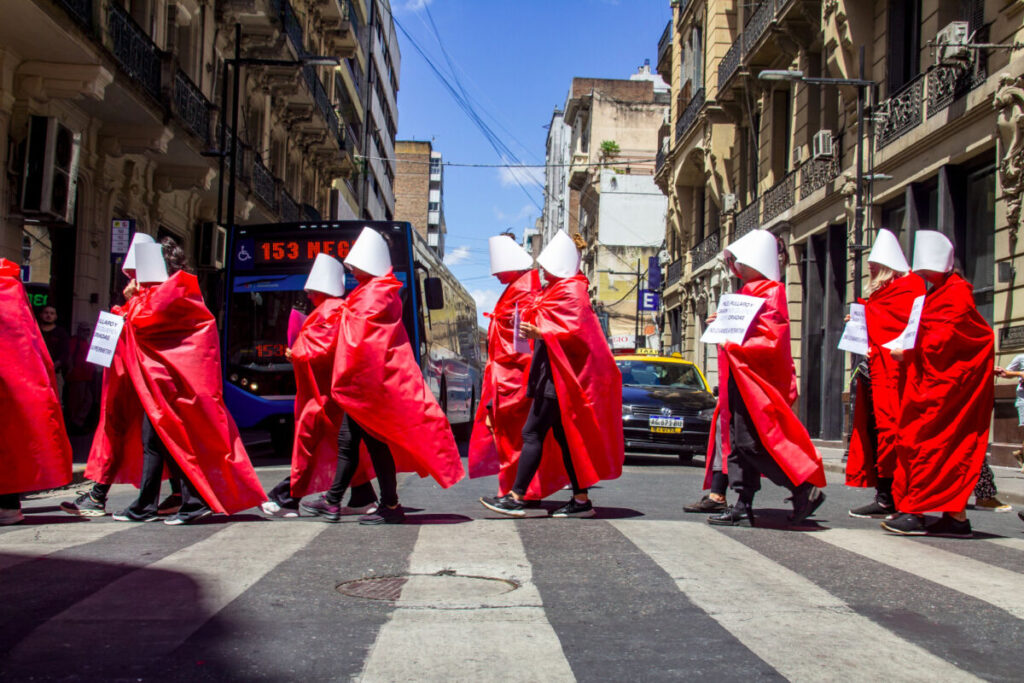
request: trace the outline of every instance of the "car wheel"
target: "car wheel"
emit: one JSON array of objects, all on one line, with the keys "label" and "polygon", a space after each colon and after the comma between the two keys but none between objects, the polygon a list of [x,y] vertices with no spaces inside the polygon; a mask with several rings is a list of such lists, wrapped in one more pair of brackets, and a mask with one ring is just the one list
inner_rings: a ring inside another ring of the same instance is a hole
[{"label": "car wheel", "polygon": [[678,453],[679,464],[684,466],[692,464],[693,455],[692,453]]}]

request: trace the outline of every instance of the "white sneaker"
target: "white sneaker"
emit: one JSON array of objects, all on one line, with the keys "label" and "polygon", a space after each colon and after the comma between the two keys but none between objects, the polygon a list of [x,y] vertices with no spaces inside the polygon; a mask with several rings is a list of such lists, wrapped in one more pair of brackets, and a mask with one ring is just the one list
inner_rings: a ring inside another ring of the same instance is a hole
[{"label": "white sneaker", "polygon": [[268,501],[261,504],[260,507],[261,511],[266,515],[270,517],[298,517],[299,515],[298,511],[290,508],[283,508],[277,503],[273,501]]},{"label": "white sneaker", "polygon": [[20,509],[15,510],[7,509],[0,509],[0,526],[14,525],[20,523],[25,519]]},{"label": "white sneaker", "polygon": [[363,506],[356,507],[344,506],[340,506],[339,513],[341,516],[360,515],[369,515],[375,513],[378,508],[378,502],[374,502]]}]

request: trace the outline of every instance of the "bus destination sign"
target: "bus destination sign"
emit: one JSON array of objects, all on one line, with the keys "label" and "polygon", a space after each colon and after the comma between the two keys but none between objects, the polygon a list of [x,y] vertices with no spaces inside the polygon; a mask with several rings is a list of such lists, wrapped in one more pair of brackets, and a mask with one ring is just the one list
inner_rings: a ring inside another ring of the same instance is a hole
[{"label": "bus destination sign", "polygon": [[294,237],[288,238],[271,238],[255,240],[253,256],[256,264],[292,263],[311,262],[316,258],[317,254],[322,253],[341,259],[347,256],[351,247],[351,241],[344,239],[334,239],[314,236],[306,237]]}]

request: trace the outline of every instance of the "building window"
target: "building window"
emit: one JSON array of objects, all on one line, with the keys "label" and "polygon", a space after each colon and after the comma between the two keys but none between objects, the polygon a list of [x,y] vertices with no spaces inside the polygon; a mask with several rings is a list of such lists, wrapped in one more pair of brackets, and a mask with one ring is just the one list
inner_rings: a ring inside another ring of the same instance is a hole
[{"label": "building window", "polygon": [[428,211],[439,211],[440,209],[440,203],[438,202],[429,202],[428,205]]},{"label": "building window", "polygon": [[887,92],[890,97],[915,78],[919,74],[921,6],[920,0],[888,0],[887,46],[888,74]]}]

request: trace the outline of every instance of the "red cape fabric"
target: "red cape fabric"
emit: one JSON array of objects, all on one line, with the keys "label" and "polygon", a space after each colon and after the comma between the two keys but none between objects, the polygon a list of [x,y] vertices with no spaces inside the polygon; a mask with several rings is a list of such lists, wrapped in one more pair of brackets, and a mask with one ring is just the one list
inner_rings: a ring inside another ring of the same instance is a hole
[{"label": "red cape fabric", "polygon": [[56,393],[56,380],[53,365],[20,280],[20,267],[12,262],[0,257],[0,359],[0,434],[6,435],[0,442],[0,494],[20,493],[60,487],[70,482],[72,453],[65,429],[60,403]]},{"label": "red cape fabric", "polygon": [[706,487],[710,486],[717,430],[722,420],[722,472],[727,471],[727,459],[732,450],[729,435],[731,416],[728,403],[728,382],[730,377],[734,380],[753,421],[762,443],[795,486],[807,481],[818,487],[826,486],[823,464],[805,428],[791,408],[798,396],[795,369],[791,354],[788,307],[783,283],[762,279],[744,285],[738,293],[766,300],[749,329],[742,345],[727,343],[719,346],[719,399],[713,419],[706,464]]},{"label": "red cape fabric", "polygon": [[[518,461],[522,448],[522,432],[532,401],[525,393],[531,358],[530,354],[516,352],[513,337],[513,319],[517,304],[521,316],[535,297],[540,287],[538,271],[531,270],[510,283],[496,304],[488,328],[488,361],[483,378],[480,404],[477,411],[468,454],[470,478],[476,478],[498,474],[498,495],[504,495],[510,491],[515,479]],[[543,477],[535,478],[525,496],[530,499],[541,498],[541,488],[560,487],[569,482],[563,468],[559,468],[557,472],[546,472]],[[545,443],[545,462],[558,457],[559,449],[554,440]],[[485,419],[490,414],[493,431],[486,426]],[[542,487],[541,480],[551,482]],[[552,448],[552,456],[546,454]]]},{"label": "red cape fabric", "polygon": [[[141,472],[141,424],[144,410],[162,441],[187,478],[214,511],[229,514],[250,508],[266,500],[262,488],[223,400],[219,345],[215,321],[203,302],[196,277],[181,270],[160,285],[144,288],[126,304],[126,320],[111,371],[106,373],[101,422],[94,440],[86,475],[95,480],[109,482],[117,468],[116,479],[123,480],[126,472]],[[109,411],[119,407],[126,411],[116,416]]]},{"label": "red cape fabric", "polygon": [[334,362],[331,395],[333,400],[325,405],[324,419],[340,421],[340,412],[348,413],[358,424],[389,447],[398,471],[416,472],[423,477],[430,475],[443,487],[450,487],[464,476],[461,459],[448,421],[426,383],[414,355],[402,322],[402,306],[399,294],[402,285],[389,270],[386,275],[374,278],[360,285],[348,295],[342,308]]},{"label": "red cape fabric", "polygon": [[[572,277],[558,280],[539,292],[523,316],[524,320],[538,327],[547,349],[565,433],[579,485],[586,489],[599,481],[619,478],[624,461],[624,446],[622,426],[622,379],[597,317],[590,304],[588,280],[581,272]],[[562,457],[544,457],[530,488],[537,497],[546,497],[561,488],[567,480]],[[549,433],[544,453],[555,444],[553,435]]]},{"label": "red cape fabric", "polygon": [[987,449],[990,420],[993,407],[993,382],[994,342],[992,329],[976,309],[971,285],[958,275],[952,273],[945,281],[927,293],[915,347],[906,354],[907,380],[901,407],[897,453],[898,459],[893,489],[897,509],[902,513],[959,512],[964,510],[978,479]]},{"label": "red cape fabric", "polygon": [[[896,466],[896,445],[898,428],[900,397],[905,379],[905,371],[893,358],[890,350],[882,346],[901,334],[906,326],[914,300],[925,293],[924,280],[912,273],[896,279],[864,300],[870,351],[867,359],[871,383],[871,405],[864,398],[864,392],[858,390],[854,411],[854,421],[846,467],[846,485],[861,487],[875,487],[878,477],[893,478]],[[868,409],[873,412],[878,440],[872,440],[868,432]]]},{"label": "red cape fabric", "polygon": [[[318,418],[324,405],[330,398],[332,375],[339,326],[344,300],[340,298],[329,298],[312,312],[304,321],[291,348],[296,384],[295,415],[295,436],[292,458],[290,492],[296,498],[327,489],[332,482],[337,466],[339,422]],[[369,457],[362,457],[352,482],[353,486],[368,482],[374,475]]]}]

